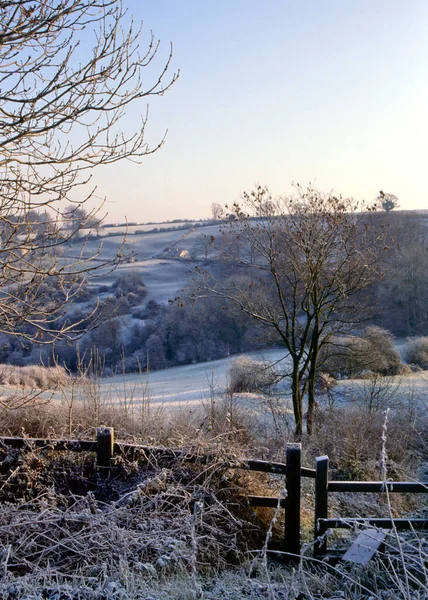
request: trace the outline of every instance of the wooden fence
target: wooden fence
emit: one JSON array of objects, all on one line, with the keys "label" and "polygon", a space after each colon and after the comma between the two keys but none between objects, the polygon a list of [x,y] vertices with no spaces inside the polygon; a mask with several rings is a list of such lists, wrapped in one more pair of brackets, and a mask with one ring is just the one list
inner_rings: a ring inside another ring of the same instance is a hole
[{"label": "wooden fence", "polygon": [[[326,533],[330,528],[352,528],[357,525],[381,528],[414,529],[428,529],[428,519],[328,518],[328,497],[330,492],[397,492],[428,493],[428,482],[336,481],[329,480],[329,460],[327,456],[317,457],[315,470],[301,466],[301,444],[285,444],[285,463],[251,459],[239,461],[235,460],[224,460],[228,467],[274,474],[284,476],[286,497],[247,496],[250,506],[259,507],[281,508],[285,509],[283,542],[281,552],[291,560],[299,560],[301,551],[301,524],[300,520],[301,488],[302,478],[310,478],[315,480],[314,556],[319,559],[328,556]],[[107,427],[98,427],[96,440],[54,440],[44,439],[0,437],[0,444],[15,448],[50,447],[57,450],[84,451],[96,452],[97,468],[102,476],[107,476],[110,471],[111,460],[115,454],[125,455],[131,458],[137,453],[143,452],[149,458],[168,460],[180,459],[192,462],[207,462],[214,457],[207,455],[197,455],[167,448],[119,443],[114,442],[114,429]]]},{"label": "wooden fence", "polygon": [[328,501],[329,493],[336,492],[373,493],[428,493],[428,482],[420,482],[364,481],[339,481],[329,480],[329,456],[320,456],[316,460],[315,495],[314,551],[316,557],[324,557],[328,554],[326,533],[328,529],[341,528],[353,528],[358,525],[384,529],[428,529],[428,520],[424,519],[358,518],[328,518]]}]

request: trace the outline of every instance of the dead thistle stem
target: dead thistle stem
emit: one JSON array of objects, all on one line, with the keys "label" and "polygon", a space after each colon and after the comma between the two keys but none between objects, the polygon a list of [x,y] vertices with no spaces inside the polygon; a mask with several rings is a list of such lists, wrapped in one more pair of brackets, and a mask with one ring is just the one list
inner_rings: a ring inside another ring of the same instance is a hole
[{"label": "dead thistle stem", "polygon": [[[286,490],[282,489],[280,492],[277,505],[275,509],[274,514],[270,522],[268,530],[265,537],[264,544],[262,549],[261,554],[262,559],[261,564],[264,570],[268,583],[269,593],[271,600],[275,600],[275,595],[274,590],[272,585],[267,561],[268,545],[272,537],[273,529],[278,519],[280,512],[281,508],[281,501],[286,498],[287,494]],[[249,573],[250,577],[258,561],[257,555],[252,561],[250,565]]]},{"label": "dead thistle stem", "polygon": [[198,516],[202,522],[203,508],[203,503],[198,501],[194,502],[193,510],[191,520],[191,554],[190,558],[191,574],[193,588],[193,592],[195,600],[201,597],[201,589],[197,582],[197,561],[198,543],[196,529],[196,525]]},{"label": "dead thistle stem", "polygon": [[[78,397],[77,389],[82,387],[84,378],[85,380],[88,375],[88,368],[85,368],[79,351],[78,349],[77,354],[78,365],[77,363],[77,375],[73,374],[64,364],[63,368],[63,375],[59,380],[58,387],[60,391],[67,408],[67,431],[70,438],[72,437],[74,429],[74,413],[76,401]],[[53,359],[55,368],[61,369],[56,356],[54,355]]]},{"label": "dead thistle stem", "polygon": [[382,440],[381,463],[381,472],[387,499],[387,504],[390,517],[392,521],[392,528],[399,551],[401,563],[403,569],[405,590],[400,578],[396,573],[395,576],[396,584],[405,598],[409,599],[411,598],[408,574],[405,557],[401,540],[394,522],[389,489],[387,484],[388,478],[387,459],[388,461],[387,448],[387,435],[389,412],[389,407],[384,412],[384,418],[382,426]]},{"label": "dead thistle stem", "polygon": [[206,406],[203,400],[202,404],[205,408],[205,410],[208,414],[208,430],[211,431],[214,429],[216,420],[216,406],[215,408],[216,400],[216,394],[217,388],[215,380],[214,369],[212,368],[210,373],[206,375],[206,382],[208,386],[209,392],[208,398],[209,402],[208,406]]},{"label": "dead thistle stem", "polygon": [[142,392],[141,399],[140,419],[141,423],[141,433],[142,437],[145,433],[148,433],[147,429],[151,414],[151,400],[150,383],[149,379],[150,375],[150,368],[149,364],[148,355],[147,356],[147,360],[145,373],[144,374],[140,363],[138,360],[138,370],[140,379],[141,391]]},{"label": "dead thistle stem", "polygon": [[278,502],[273,516],[269,525],[268,531],[267,531],[262,551],[262,561],[263,567],[267,569],[267,557],[268,545],[272,537],[273,528],[277,521],[280,513],[281,507],[281,501],[286,498],[287,494],[286,490],[282,489],[280,493],[278,498]]}]

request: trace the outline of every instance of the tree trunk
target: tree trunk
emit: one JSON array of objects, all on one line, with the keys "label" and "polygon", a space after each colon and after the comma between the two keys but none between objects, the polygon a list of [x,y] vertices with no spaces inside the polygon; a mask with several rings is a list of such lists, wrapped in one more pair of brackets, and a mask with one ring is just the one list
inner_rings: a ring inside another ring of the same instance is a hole
[{"label": "tree trunk", "polygon": [[[308,396],[308,406],[306,422],[308,436],[313,434],[313,425],[314,413],[316,405],[315,394],[315,388],[317,373],[317,367],[319,348],[319,336],[316,330],[312,336],[311,345],[310,360],[307,384]],[[316,321],[316,329],[318,328],[318,318]]]},{"label": "tree trunk", "polygon": [[315,395],[315,374],[310,373],[308,377],[308,406],[306,423],[308,435],[312,435],[313,431],[313,422],[314,412],[316,404]]},{"label": "tree trunk", "polygon": [[303,430],[302,398],[301,388],[300,381],[299,364],[294,362],[293,363],[292,388],[292,395],[293,409],[295,421],[295,432],[296,438],[301,437]]}]

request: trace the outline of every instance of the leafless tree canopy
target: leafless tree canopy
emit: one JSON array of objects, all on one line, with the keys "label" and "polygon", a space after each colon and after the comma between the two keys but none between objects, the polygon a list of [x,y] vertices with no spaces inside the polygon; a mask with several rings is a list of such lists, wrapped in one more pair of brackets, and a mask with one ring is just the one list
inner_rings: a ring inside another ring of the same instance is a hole
[{"label": "leafless tree canopy", "polygon": [[[24,328],[26,338],[48,341],[73,331],[65,325],[54,333],[56,323],[82,280],[82,275],[95,271],[87,253],[81,251],[73,260],[64,260],[60,253],[79,231],[100,218],[96,209],[81,210],[95,192],[90,183],[92,169],[124,159],[138,159],[157,150],[164,140],[149,148],[144,136],[147,117],[147,99],[164,93],[176,80],[178,74],[170,73],[171,54],[159,67],[157,59],[159,44],[152,35],[146,49],[139,46],[140,30],[129,18],[120,0],[9,0],[0,5],[0,331],[15,334]],[[123,128],[124,112],[131,104],[141,106],[141,120],[128,135]],[[45,296],[44,283],[52,278],[59,293],[55,301]],[[120,255],[111,263],[112,268],[120,259]]]},{"label": "leafless tree canopy", "polygon": [[385,211],[389,213],[391,211],[399,207],[399,201],[396,195],[390,193],[386,193],[382,190],[380,190],[377,200]]},{"label": "leafless tree canopy", "polygon": [[384,246],[384,229],[374,227],[370,221],[370,211],[353,200],[330,194],[325,195],[316,190],[297,188],[297,196],[274,199],[267,188],[259,187],[250,194],[244,194],[243,203],[234,205],[233,210],[236,220],[229,225],[229,238],[219,243],[220,257],[242,267],[247,277],[243,282],[235,277],[231,284],[214,278],[208,273],[200,273],[201,289],[235,303],[243,312],[251,316],[266,332],[267,337],[273,342],[282,343],[290,356],[292,367],[290,373],[296,430],[298,436],[302,432],[303,402],[306,395],[308,400],[307,425],[310,434],[315,403],[315,383],[320,361],[320,349],[329,342],[334,334],[351,330],[367,316],[367,306],[362,295],[380,276],[379,255]]}]

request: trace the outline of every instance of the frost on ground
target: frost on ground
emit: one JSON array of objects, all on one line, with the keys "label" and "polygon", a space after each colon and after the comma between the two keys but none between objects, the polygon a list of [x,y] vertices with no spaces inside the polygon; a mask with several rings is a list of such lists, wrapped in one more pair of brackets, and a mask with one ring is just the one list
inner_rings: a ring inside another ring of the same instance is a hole
[{"label": "frost on ground", "polygon": [[[269,561],[264,549],[273,514],[255,513],[242,498],[242,494],[277,495],[266,475],[230,469],[224,453],[219,450],[209,460],[205,457],[193,463],[180,459],[174,461],[149,458],[142,452],[131,461],[122,456],[115,456],[115,465],[109,477],[104,478],[96,471],[94,454],[55,451],[50,447],[35,449],[30,446],[25,453],[12,448],[0,448],[0,599],[51,600],[97,599],[102,600],[179,600],[196,599],[301,600],[350,598],[357,600],[428,597],[427,548],[418,541],[405,540],[416,552],[402,564],[388,560],[389,567],[376,562],[367,569],[313,563],[311,541],[305,546],[302,567],[296,568]],[[408,572],[409,590],[402,589],[403,571]],[[284,526],[280,524],[273,536],[282,536]]]},{"label": "frost on ground", "polygon": [[[231,470],[222,455],[190,463],[183,460],[167,461],[150,459],[143,453],[132,461],[119,456],[109,478],[103,478],[97,473],[93,453],[56,452],[50,447],[35,450],[30,446],[25,453],[11,448],[0,448],[0,544],[0,598],[14,600],[183,600],[200,598],[207,600],[299,600],[351,598],[357,600],[402,598],[420,600],[428,590],[426,566],[428,549],[416,540],[411,549],[417,551],[404,566],[410,577],[409,590],[402,589],[403,565],[389,559],[390,569],[380,562],[362,570],[351,566],[337,566],[313,562],[311,542],[304,547],[301,566],[285,565],[267,559],[266,547],[272,516],[264,520],[245,504],[241,496],[244,491],[268,495],[266,476]],[[274,535],[283,535],[283,525]]]},{"label": "frost on ground", "polygon": [[180,578],[194,584],[201,573],[211,577],[231,564],[239,564],[246,560],[249,549],[260,544],[262,530],[253,513],[241,498],[239,478],[232,479],[231,472],[221,458],[201,463],[148,461],[144,454],[132,462],[119,457],[110,478],[102,479],[94,467],[94,455],[90,453],[55,452],[49,447],[24,453],[13,449],[1,449],[0,454],[0,498],[2,506],[0,513],[1,569],[0,598],[147,598],[148,590],[161,584],[167,577]]}]

